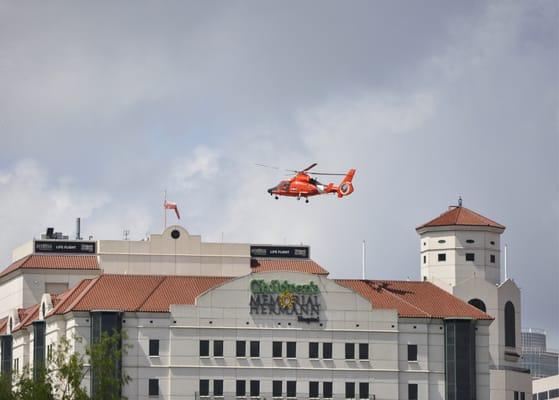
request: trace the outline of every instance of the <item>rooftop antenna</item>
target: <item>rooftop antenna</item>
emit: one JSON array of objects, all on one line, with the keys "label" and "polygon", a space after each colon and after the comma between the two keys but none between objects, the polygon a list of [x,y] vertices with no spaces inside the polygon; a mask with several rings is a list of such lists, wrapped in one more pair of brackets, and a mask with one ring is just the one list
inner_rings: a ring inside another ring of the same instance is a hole
[{"label": "rooftop antenna", "polygon": [[124,230],[123,228],[123,240],[129,240],[129,238],[130,230],[125,228]]},{"label": "rooftop antenna", "polygon": [[507,250],[508,246],[509,245],[505,244],[504,249],[504,280],[505,282],[508,278],[507,269]]},{"label": "rooftop antenna", "polygon": [[461,195],[459,195],[458,202],[458,206],[461,207],[462,207],[462,203],[463,201]]},{"label": "rooftop antenna", "polygon": [[364,239],[362,242],[362,279],[365,280],[366,266],[366,242]]},{"label": "rooftop antenna", "polygon": [[77,218],[76,219],[76,240],[82,240],[81,233],[81,218],[79,217]]}]

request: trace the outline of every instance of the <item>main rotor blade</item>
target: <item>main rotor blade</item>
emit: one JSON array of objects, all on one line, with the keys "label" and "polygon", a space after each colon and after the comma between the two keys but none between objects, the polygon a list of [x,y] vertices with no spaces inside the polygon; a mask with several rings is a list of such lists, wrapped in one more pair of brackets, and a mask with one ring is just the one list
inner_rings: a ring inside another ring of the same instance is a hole
[{"label": "main rotor blade", "polygon": [[318,164],[316,163],[314,163],[312,164],[306,168],[301,171],[301,172],[305,172],[313,168]]},{"label": "main rotor blade", "polygon": [[279,170],[279,167],[267,165],[256,163],[254,164],[261,167],[263,167],[273,169]]},{"label": "main rotor blade", "polygon": [[347,174],[343,173],[326,173],[316,172],[312,172],[311,175],[319,175],[336,176],[344,176]]}]

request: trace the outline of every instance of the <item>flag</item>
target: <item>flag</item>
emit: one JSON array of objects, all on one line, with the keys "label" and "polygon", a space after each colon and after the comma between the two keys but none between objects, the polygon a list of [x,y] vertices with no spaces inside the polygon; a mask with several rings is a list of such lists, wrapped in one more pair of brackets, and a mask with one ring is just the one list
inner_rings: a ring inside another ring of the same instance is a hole
[{"label": "flag", "polygon": [[180,219],[180,216],[177,204],[173,202],[168,202],[170,201],[165,200],[164,204],[164,208],[167,210],[168,209],[174,210],[178,219]]}]

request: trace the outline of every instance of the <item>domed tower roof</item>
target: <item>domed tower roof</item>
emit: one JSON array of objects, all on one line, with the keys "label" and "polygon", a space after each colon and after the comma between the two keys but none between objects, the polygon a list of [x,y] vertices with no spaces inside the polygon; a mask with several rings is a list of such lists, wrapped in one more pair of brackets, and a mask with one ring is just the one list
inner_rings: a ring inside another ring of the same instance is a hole
[{"label": "domed tower roof", "polygon": [[448,226],[486,227],[493,228],[504,231],[505,230],[505,226],[487,218],[463,206],[459,205],[460,206],[450,206],[448,210],[437,217],[424,224],[417,227],[416,230],[419,233],[429,230],[429,228]]}]

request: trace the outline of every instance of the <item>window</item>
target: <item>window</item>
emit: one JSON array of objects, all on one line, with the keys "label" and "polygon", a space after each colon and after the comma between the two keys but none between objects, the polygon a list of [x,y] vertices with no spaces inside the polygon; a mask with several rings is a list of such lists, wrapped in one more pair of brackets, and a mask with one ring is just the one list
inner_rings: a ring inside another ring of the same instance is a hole
[{"label": "window", "polygon": [[47,344],[47,360],[50,361],[52,360],[53,346],[53,344],[49,344],[48,346]]},{"label": "window", "polygon": [[359,346],[359,359],[362,360],[368,360],[369,358],[369,344],[367,343],[360,343]]},{"label": "window", "polygon": [[214,396],[223,396],[223,380],[214,380],[213,383],[213,392]]},{"label": "window", "polygon": [[214,357],[223,357],[223,341],[221,340],[215,340],[213,344],[213,352]]},{"label": "window", "polygon": [[413,344],[408,344],[408,361],[417,361],[417,345]]},{"label": "window", "polygon": [[256,358],[260,357],[260,342],[258,341],[251,341],[250,344],[250,356],[254,358]]},{"label": "window", "polygon": [[209,396],[209,380],[205,379],[203,379],[199,381],[199,395],[202,396]]},{"label": "window", "polygon": [[475,261],[475,253],[466,253],[465,256],[465,260],[468,261],[473,261],[471,262]]},{"label": "window", "polygon": [[282,382],[280,381],[273,381],[272,386],[272,396],[275,397],[281,397],[282,395]]},{"label": "window", "polygon": [[310,383],[309,381],[309,397],[312,398],[318,398],[319,396],[319,382],[315,382],[311,381]]},{"label": "window", "polygon": [[273,354],[271,355],[275,358],[281,358],[282,356],[282,342],[273,341],[272,352]]},{"label": "window", "polygon": [[17,375],[19,372],[19,358],[15,358],[17,359],[14,359],[14,370]]},{"label": "window", "polygon": [[150,339],[149,342],[149,356],[159,356],[159,340],[155,339]]},{"label": "window", "polygon": [[312,359],[318,359],[319,357],[319,344],[316,342],[309,342],[309,358]]},{"label": "window", "polygon": [[200,340],[199,349],[199,353],[200,357],[209,357],[209,341],[207,340]]},{"label": "window", "polygon": [[476,242],[472,239],[468,239],[467,238],[466,243],[471,244],[475,243]]},{"label": "window", "polygon": [[323,359],[332,359],[332,343],[330,342],[327,342],[323,343]]},{"label": "window", "polygon": [[446,240],[442,239],[440,240],[438,240],[439,245],[440,244],[442,244],[446,243]]},{"label": "window", "polygon": [[237,380],[236,383],[236,396],[246,396],[246,381],[242,380]]},{"label": "window", "polygon": [[333,383],[331,382],[323,382],[323,398],[332,398],[333,394]]},{"label": "window", "polygon": [[418,398],[418,385],[416,384],[408,384],[408,400],[417,400]]},{"label": "window", "polygon": [[423,255],[423,263],[426,264],[427,260],[426,255]]},{"label": "window", "polygon": [[246,357],[246,341],[236,341],[236,357]]},{"label": "window", "polygon": [[369,397],[369,383],[367,382],[360,382],[359,385],[359,398],[362,399],[368,399]]},{"label": "window", "polygon": [[296,358],[296,342],[287,342],[287,346],[286,353],[287,358]]},{"label": "window", "polygon": [[491,241],[490,243],[491,245],[495,245],[495,241]]},{"label": "window", "polygon": [[148,395],[151,396],[159,396],[159,384],[158,379],[149,379],[148,382]]},{"label": "window", "polygon": [[438,260],[439,262],[443,262],[446,261],[446,253],[438,253]]},{"label": "window", "polygon": [[354,343],[346,343],[345,346],[345,358],[350,360],[355,358],[355,347]]},{"label": "window", "polygon": [[514,391],[514,400],[520,400],[519,397],[519,393],[518,391]]},{"label": "window", "polygon": [[467,303],[475,307],[484,312],[486,312],[486,307],[483,301],[479,299],[475,298],[477,299],[472,299]]},{"label": "window", "polygon": [[490,263],[495,263],[496,261],[496,256],[493,254],[491,254],[490,257]]},{"label": "window", "polygon": [[348,399],[354,399],[355,397],[355,383],[351,382],[346,382],[345,385],[345,398]]},{"label": "window", "polygon": [[542,392],[538,393],[538,400],[547,400],[548,398],[548,392]]},{"label": "window", "polygon": [[520,392],[520,400],[525,400],[525,392]]},{"label": "window", "polygon": [[250,383],[250,396],[260,396],[260,381],[255,380],[251,380]]},{"label": "window", "polygon": [[510,347],[516,347],[515,338],[516,331],[515,328],[515,310],[514,305],[509,300],[505,305],[505,346]]},{"label": "window", "polygon": [[287,381],[286,384],[286,396],[289,398],[295,398],[296,396],[296,381]]},{"label": "window", "polygon": [[559,388],[555,388],[557,389],[553,389],[549,391],[549,396],[552,398],[559,397]]}]

